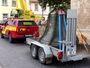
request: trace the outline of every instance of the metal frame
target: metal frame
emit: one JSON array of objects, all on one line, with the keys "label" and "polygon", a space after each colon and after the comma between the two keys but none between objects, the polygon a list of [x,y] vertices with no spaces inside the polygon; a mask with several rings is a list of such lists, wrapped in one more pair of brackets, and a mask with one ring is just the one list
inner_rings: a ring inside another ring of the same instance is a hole
[{"label": "metal frame", "polygon": [[[82,59],[87,57],[87,55],[85,55],[81,53],[82,54],[77,54],[76,51],[77,50],[76,45],[76,31],[77,17],[76,12],[74,12],[70,10],[68,12],[69,14],[67,16],[67,22],[66,24],[65,15],[63,16],[64,20],[64,24],[66,31],[66,39],[64,40],[61,39],[62,35],[61,37],[61,28],[60,27],[61,23],[60,18],[60,14],[58,17],[58,23],[59,37],[59,41],[58,39],[59,45],[59,49],[48,45],[49,44],[43,44],[37,41],[33,40],[29,38],[26,39],[28,45],[29,43],[29,45],[33,44],[42,48],[43,48],[44,52],[45,50],[46,57],[45,55],[46,58],[55,56],[56,57],[57,57],[57,53],[59,52],[63,52],[63,57],[60,61],[64,62],[69,61],[73,61],[82,60]],[[62,45],[62,50],[61,48]]]}]

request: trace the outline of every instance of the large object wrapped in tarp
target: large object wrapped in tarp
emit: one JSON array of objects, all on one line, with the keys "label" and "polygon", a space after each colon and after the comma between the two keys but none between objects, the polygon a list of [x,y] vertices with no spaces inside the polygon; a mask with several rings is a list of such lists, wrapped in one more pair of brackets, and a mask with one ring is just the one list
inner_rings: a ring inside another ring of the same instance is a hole
[{"label": "large object wrapped in tarp", "polygon": [[48,22],[46,26],[45,32],[44,33],[40,39],[40,42],[44,44],[50,44],[51,41],[54,33],[54,29],[56,24],[55,25],[56,20],[56,16],[57,18],[56,14],[57,16],[56,12],[52,12],[54,13],[49,14],[48,18]]},{"label": "large object wrapped in tarp", "polygon": [[[59,35],[58,26],[58,13],[57,12],[54,12],[50,13],[48,17],[48,21],[45,31],[42,36],[40,40],[40,42],[44,44],[48,44],[54,46],[54,47],[58,47],[59,43],[59,37],[58,33]],[[60,29],[61,27],[62,40],[65,40],[66,38],[66,33],[64,24],[63,15],[61,15],[61,24]]]}]

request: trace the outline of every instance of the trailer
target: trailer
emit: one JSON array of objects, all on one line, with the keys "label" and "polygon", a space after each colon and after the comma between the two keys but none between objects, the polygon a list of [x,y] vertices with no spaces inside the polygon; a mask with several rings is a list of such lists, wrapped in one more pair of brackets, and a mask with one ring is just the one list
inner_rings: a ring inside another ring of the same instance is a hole
[{"label": "trailer", "polygon": [[[53,57],[56,57],[58,61],[63,62],[72,61],[76,61],[81,60],[85,58],[89,57],[89,55],[86,49],[84,45],[79,45],[79,41],[76,34],[77,17],[77,13],[76,10],[71,10],[71,9],[67,11],[67,15],[63,12],[65,11],[59,10],[58,13],[58,17],[56,12],[51,13],[48,18],[48,22],[46,28],[46,29],[43,35],[38,42],[37,40],[30,38],[32,37],[27,37],[26,40],[27,43],[30,47],[31,56],[35,59],[38,58],[41,63],[46,64],[52,63]],[[77,42],[78,40],[78,44]]]}]

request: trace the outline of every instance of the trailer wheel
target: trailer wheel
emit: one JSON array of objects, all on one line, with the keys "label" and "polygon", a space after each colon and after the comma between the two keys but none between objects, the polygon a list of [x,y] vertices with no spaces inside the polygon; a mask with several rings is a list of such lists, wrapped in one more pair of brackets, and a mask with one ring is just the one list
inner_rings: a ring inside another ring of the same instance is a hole
[{"label": "trailer wheel", "polygon": [[41,48],[39,48],[38,53],[38,58],[41,63],[44,64],[46,63],[45,54],[44,50]]},{"label": "trailer wheel", "polygon": [[31,54],[32,58],[36,59],[37,57],[37,46],[33,45],[32,45],[30,49]]}]

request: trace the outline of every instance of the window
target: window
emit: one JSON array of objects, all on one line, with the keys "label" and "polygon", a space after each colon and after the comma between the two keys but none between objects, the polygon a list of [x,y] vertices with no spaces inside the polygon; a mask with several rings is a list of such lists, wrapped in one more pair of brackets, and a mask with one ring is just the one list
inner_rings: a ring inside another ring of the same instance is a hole
[{"label": "window", "polygon": [[35,7],[35,11],[38,11],[38,4],[36,2]]},{"label": "window", "polygon": [[3,20],[6,20],[8,18],[8,14],[3,14]]},{"label": "window", "polygon": [[7,6],[8,4],[7,5],[7,0],[2,0],[2,4],[3,6]]},{"label": "window", "polygon": [[37,24],[33,21],[27,20],[22,20],[24,21],[19,21],[18,25],[21,26],[33,26]]},{"label": "window", "polygon": [[16,20],[14,20],[13,22],[12,20],[12,25],[14,25],[15,27],[16,23]]},{"label": "window", "polygon": [[16,0],[12,0],[12,7],[16,7]]},{"label": "window", "polygon": [[7,23],[7,25],[13,25],[12,20],[9,20]]}]

